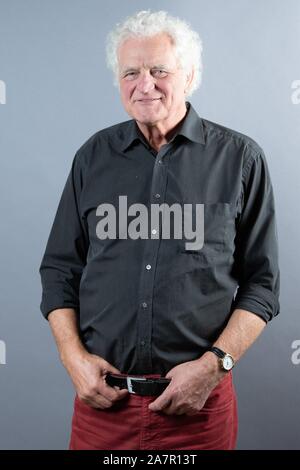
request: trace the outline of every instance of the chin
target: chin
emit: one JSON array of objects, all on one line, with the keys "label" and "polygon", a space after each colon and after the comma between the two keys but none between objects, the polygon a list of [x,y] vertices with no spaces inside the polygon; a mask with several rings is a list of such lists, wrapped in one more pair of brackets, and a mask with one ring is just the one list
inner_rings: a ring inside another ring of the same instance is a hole
[{"label": "chin", "polygon": [[135,110],[134,116],[135,115],[137,120],[144,123],[149,122],[156,122],[165,118],[165,112],[162,111],[164,110],[156,110],[152,109],[154,110],[146,110],[140,111]]}]

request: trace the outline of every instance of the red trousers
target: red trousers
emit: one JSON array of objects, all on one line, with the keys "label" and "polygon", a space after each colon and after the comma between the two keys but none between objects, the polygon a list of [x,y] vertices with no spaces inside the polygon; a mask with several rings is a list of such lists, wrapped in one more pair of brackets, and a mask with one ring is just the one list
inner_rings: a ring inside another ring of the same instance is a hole
[{"label": "red trousers", "polygon": [[[193,416],[183,415],[166,415],[162,411],[156,412],[148,410],[148,404],[156,399],[155,397],[130,394],[107,409],[95,409],[82,402],[77,396],[75,397],[71,436],[69,450],[140,450],[233,450],[236,444],[237,432],[237,402],[230,371],[210,394],[202,410]],[[151,374],[143,377],[159,377],[159,375]]]}]

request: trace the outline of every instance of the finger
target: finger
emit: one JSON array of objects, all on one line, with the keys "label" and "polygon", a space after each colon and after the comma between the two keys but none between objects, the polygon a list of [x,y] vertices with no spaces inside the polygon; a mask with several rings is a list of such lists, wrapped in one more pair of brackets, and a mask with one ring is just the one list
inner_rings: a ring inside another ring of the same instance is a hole
[{"label": "finger", "polygon": [[165,378],[170,379],[174,378],[173,377],[173,375],[172,370],[168,372],[165,376]]},{"label": "finger", "polygon": [[197,411],[189,410],[191,411],[187,411],[186,414],[189,416],[193,416],[197,414],[199,412]]},{"label": "finger", "polygon": [[162,410],[163,412],[164,413],[168,415],[181,415],[186,414],[186,413],[188,410],[186,406],[184,405],[176,405],[176,403],[173,397],[173,399],[168,406],[167,406]]},{"label": "finger", "polygon": [[104,397],[99,394],[89,398],[81,398],[79,397],[83,402],[93,408],[99,409],[105,409],[111,407],[113,403],[112,401],[108,400]]},{"label": "finger", "polygon": [[181,415],[186,414],[184,415],[192,416],[198,413],[198,411],[194,410],[183,405],[181,406],[175,407],[177,406],[173,404],[172,406],[172,404],[163,411],[167,413],[168,414],[172,414]]},{"label": "finger", "polygon": [[113,373],[120,374],[120,370],[118,369],[114,366],[108,362],[103,359],[101,359],[99,358],[101,362],[102,372],[103,375],[106,375],[108,372]]},{"label": "finger", "polygon": [[177,415],[182,415],[186,414],[186,413],[185,409],[182,409],[180,408],[176,410],[175,413]]},{"label": "finger", "polygon": [[153,411],[158,411],[162,410],[167,407],[170,403],[172,399],[170,396],[166,395],[163,394],[159,396],[156,400],[149,404],[149,409]]},{"label": "finger", "polygon": [[128,389],[121,389],[118,391],[118,395],[116,399],[117,401],[123,399],[127,396],[129,395],[129,393]]},{"label": "finger", "polygon": [[175,407],[173,403],[172,405],[172,401],[168,406],[164,407],[161,411],[165,414],[168,415],[172,415],[177,414],[177,412],[176,405]]},{"label": "finger", "polygon": [[115,388],[108,385],[109,384],[102,383],[98,388],[98,393],[104,397],[108,400],[112,401],[116,401],[119,395],[120,391],[115,390]]},{"label": "finger", "polygon": [[118,387],[113,387],[109,385],[104,381],[102,382],[98,389],[100,394],[104,396],[105,398],[114,402],[123,398],[129,393],[127,389],[118,390]]}]

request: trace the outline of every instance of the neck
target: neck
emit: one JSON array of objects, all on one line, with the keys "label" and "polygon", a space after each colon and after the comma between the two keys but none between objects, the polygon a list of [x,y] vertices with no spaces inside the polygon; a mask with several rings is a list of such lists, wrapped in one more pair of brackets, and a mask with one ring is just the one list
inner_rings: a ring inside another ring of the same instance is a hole
[{"label": "neck", "polygon": [[137,121],[137,125],[149,143],[155,150],[159,151],[162,146],[166,144],[172,139],[185,116],[187,112],[187,108],[184,102],[184,105],[177,114],[175,119],[167,119],[163,121],[160,121],[154,124],[142,123]]}]

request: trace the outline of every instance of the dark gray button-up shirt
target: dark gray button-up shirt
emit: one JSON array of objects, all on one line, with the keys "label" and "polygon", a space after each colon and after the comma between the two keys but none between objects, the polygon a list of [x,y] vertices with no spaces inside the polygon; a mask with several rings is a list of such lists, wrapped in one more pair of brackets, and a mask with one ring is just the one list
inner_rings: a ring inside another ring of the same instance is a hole
[{"label": "dark gray button-up shirt", "polygon": [[[175,136],[157,152],[150,147],[133,119],[97,132],[76,153],[54,220],[40,268],[43,290],[41,310],[45,318],[54,309],[72,307],[78,313],[81,338],[87,350],[104,358],[125,373],[139,374],[156,373],[164,374],[175,365],[200,357],[221,333],[235,308],[245,309],[268,321],[279,313],[279,276],[276,226],[272,185],[263,150],[249,137],[199,117],[190,103],[186,103],[187,113]],[[171,206],[175,203],[190,206],[192,221],[196,222],[196,207],[202,208],[203,226],[195,229],[203,232],[204,240],[196,249],[187,248],[188,238],[183,229],[181,238],[162,236],[162,226],[168,212],[163,213],[160,224],[156,225],[149,221],[148,237],[143,233],[139,238],[126,236],[127,228],[137,218],[127,209],[138,202],[149,209],[155,204]],[[100,228],[107,214],[98,208],[106,202],[116,209],[115,237],[102,238]],[[121,208],[119,196],[124,196]]]}]

